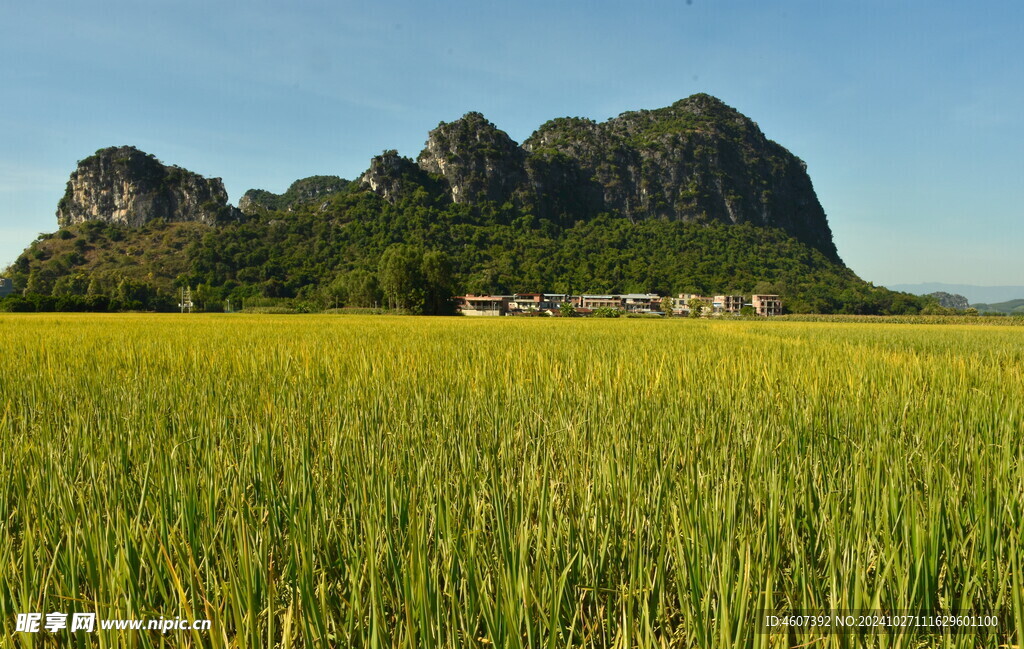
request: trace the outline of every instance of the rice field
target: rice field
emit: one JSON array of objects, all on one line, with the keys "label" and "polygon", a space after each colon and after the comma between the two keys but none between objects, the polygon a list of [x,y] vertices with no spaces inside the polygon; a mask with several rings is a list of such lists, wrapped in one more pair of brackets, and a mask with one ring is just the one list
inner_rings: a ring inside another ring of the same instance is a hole
[{"label": "rice field", "polygon": [[[1024,328],[1014,327],[929,326],[843,323],[209,315],[0,315],[0,518],[0,647],[537,647],[992,647],[1021,645],[1024,637]],[[759,611],[822,610],[989,611],[1001,615],[997,632],[840,635],[807,630],[764,634]],[[209,619],[209,631],[16,632],[18,613],[95,613],[99,619]]]}]

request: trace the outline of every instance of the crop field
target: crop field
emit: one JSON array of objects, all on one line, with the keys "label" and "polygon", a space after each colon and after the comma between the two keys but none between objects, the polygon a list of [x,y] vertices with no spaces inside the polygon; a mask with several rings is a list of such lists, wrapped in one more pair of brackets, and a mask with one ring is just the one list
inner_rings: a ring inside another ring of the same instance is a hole
[{"label": "crop field", "polygon": [[[0,647],[537,647],[998,647],[1024,644],[1024,331],[1022,327],[737,321],[202,315],[41,315],[0,316],[0,518]],[[807,628],[768,633],[758,624],[764,613],[809,610],[940,612],[954,610],[1000,615],[996,631],[842,634]],[[210,630],[15,631],[19,613],[95,613],[98,619],[209,619]]]}]

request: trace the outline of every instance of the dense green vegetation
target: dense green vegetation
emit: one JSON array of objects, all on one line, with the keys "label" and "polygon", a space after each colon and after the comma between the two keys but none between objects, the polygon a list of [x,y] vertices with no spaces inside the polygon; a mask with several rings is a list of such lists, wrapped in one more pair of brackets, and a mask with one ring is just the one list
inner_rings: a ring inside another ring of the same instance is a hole
[{"label": "dense green vegetation", "polygon": [[[1024,498],[1023,330],[1005,327],[870,325],[768,321],[289,317],[233,315],[4,315],[0,318],[6,349],[0,372],[0,504],[4,527],[0,544],[0,647],[219,648],[569,649],[988,648],[1021,646],[1024,635]],[[758,634],[757,609],[875,609],[937,613],[954,609],[1001,616],[998,629],[989,633],[841,635],[812,632]],[[91,612],[101,618],[209,618],[213,628],[207,632],[15,633],[15,614],[34,611]]]},{"label": "dense green vegetation", "polygon": [[[177,303],[177,287],[190,285],[208,306],[257,296],[293,299],[315,309],[344,305],[366,307],[391,303],[425,313],[445,313],[445,296],[460,293],[561,292],[780,293],[790,313],[914,314],[929,304],[929,300],[870,286],[845,267],[780,230],[744,225],[697,224],[652,219],[636,222],[606,214],[564,225],[531,214],[530,207],[491,203],[454,204],[422,186],[410,187],[393,205],[374,194],[350,187],[287,211],[262,211],[241,222],[216,226],[155,221],[135,229],[93,222],[78,224],[38,238],[8,271],[17,291],[30,294],[0,304],[6,310],[43,310],[170,309]],[[418,269],[409,281],[415,286],[387,294],[380,262],[408,247],[429,258],[434,270]]]},{"label": "dense green vegetation", "polygon": [[334,176],[313,176],[294,181],[285,193],[279,195],[265,190],[254,189],[247,191],[240,203],[250,212],[261,211],[285,211],[297,205],[315,200],[344,190],[349,186],[350,181]]}]

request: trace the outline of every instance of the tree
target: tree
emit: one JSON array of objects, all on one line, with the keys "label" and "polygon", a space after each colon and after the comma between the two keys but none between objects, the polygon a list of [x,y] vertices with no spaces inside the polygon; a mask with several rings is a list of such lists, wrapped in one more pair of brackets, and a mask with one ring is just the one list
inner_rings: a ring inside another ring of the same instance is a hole
[{"label": "tree", "polygon": [[616,318],[621,316],[622,312],[619,310],[609,306],[604,306],[593,309],[592,317]]},{"label": "tree", "polygon": [[155,293],[154,289],[149,285],[141,281],[125,277],[119,281],[114,293],[114,297],[118,303],[118,308],[128,310],[137,310],[149,307],[149,303]]},{"label": "tree", "polygon": [[450,265],[446,255],[440,251],[428,251],[422,255],[421,269],[424,282],[424,313],[431,315],[441,315],[448,314],[450,310],[452,293],[451,285],[452,281]]},{"label": "tree", "polygon": [[57,279],[53,286],[52,292],[54,296],[81,296],[86,294],[88,287],[88,279],[83,273],[76,273],[63,276]]},{"label": "tree", "polygon": [[417,314],[422,311],[424,299],[422,264],[422,252],[413,246],[405,244],[395,244],[386,249],[379,263],[378,276],[381,288],[390,309],[404,309]]},{"label": "tree", "polygon": [[327,308],[337,307],[340,304],[347,304],[348,297],[347,276],[343,274],[339,274],[332,282],[322,289]]},{"label": "tree", "polygon": [[691,298],[688,303],[688,305],[690,312],[690,317],[696,318],[701,316],[703,312],[705,306],[705,302],[697,298]]},{"label": "tree", "polygon": [[673,315],[674,301],[671,296],[664,296],[661,301],[661,309],[663,313],[667,316],[671,317]]},{"label": "tree", "polygon": [[269,278],[261,284],[261,294],[265,297],[277,298],[286,296],[286,287],[281,281],[275,278]]},{"label": "tree", "polygon": [[575,315],[576,311],[574,305],[570,302],[567,301],[562,303],[559,307],[560,314],[564,317],[571,317]]},{"label": "tree", "polygon": [[41,269],[33,269],[29,274],[26,288],[28,293],[35,293],[48,296],[51,292],[56,278],[56,273],[46,267]]},{"label": "tree", "polygon": [[347,306],[367,308],[377,306],[381,300],[381,293],[376,275],[366,270],[354,270],[344,276],[345,294],[345,302]]},{"label": "tree", "polygon": [[103,287],[101,282],[95,275],[90,278],[89,283],[87,287],[86,294],[89,297],[95,297],[104,293]]},{"label": "tree", "polygon": [[199,311],[207,311],[207,304],[214,296],[214,291],[208,284],[200,283],[196,287],[193,293],[193,299],[197,304]]}]

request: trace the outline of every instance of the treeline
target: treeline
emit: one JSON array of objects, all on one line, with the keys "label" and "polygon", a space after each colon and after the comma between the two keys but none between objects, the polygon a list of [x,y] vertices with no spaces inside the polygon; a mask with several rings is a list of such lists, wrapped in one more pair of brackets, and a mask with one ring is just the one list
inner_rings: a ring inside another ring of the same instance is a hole
[{"label": "treeline", "polygon": [[413,314],[436,315],[449,315],[453,313],[452,292],[453,283],[449,261],[445,253],[407,244],[395,244],[386,249],[379,261],[377,273],[359,268],[336,275],[330,283],[318,285],[314,290],[300,291],[304,298],[300,303],[311,303],[321,310],[332,307],[381,308]]},{"label": "treeline", "polygon": [[0,308],[50,310],[172,310],[177,308],[180,287],[191,287],[195,304],[206,311],[254,298],[286,299],[308,311],[340,307],[387,308],[426,314],[451,313],[451,295],[529,292],[582,293],[735,294],[778,293],[790,313],[916,314],[935,301],[876,287],[861,280],[849,269],[780,230],[752,226],[673,222],[659,219],[633,221],[606,213],[584,220],[538,218],[529,207],[483,201],[473,205],[451,203],[442,193],[422,187],[410,188],[395,204],[351,187],[289,211],[262,211],[241,222],[216,227],[155,221],[134,229],[99,223],[78,224],[39,238],[6,272],[20,296]]},{"label": "treeline", "polygon": [[11,312],[43,312],[52,311],[85,312],[149,311],[172,311],[178,307],[179,300],[175,295],[158,288],[151,283],[130,278],[121,278],[113,287],[106,287],[96,278],[90,279],[80,272],[72,276],[65,276],[54,282],[55,286],[49,290],[34,278],[33,285],[18,293],[14,293],[0,300],[0,311]]}]

